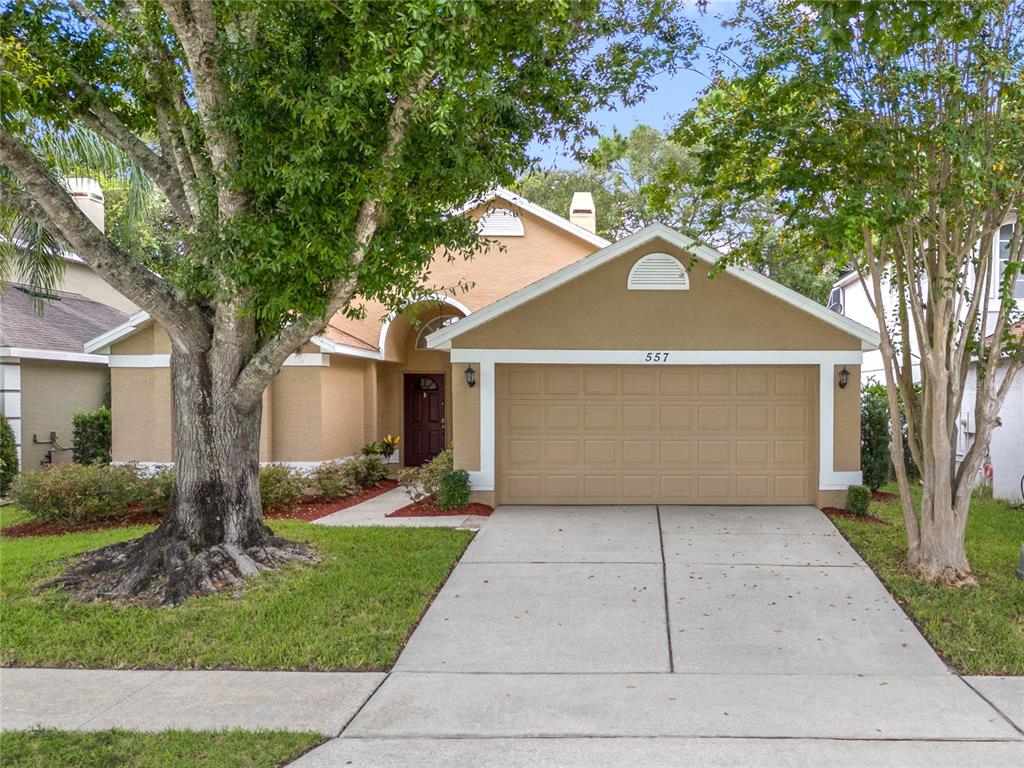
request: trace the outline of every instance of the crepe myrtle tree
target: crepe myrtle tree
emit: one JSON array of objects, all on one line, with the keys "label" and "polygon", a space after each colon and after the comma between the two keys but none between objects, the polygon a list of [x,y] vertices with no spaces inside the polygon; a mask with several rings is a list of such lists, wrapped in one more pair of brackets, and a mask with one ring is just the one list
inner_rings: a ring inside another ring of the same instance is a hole
[{"label": "crepe myrtle tree", "polygon": [[[362,297],[379,299],[393,307],[414,294],[435,251],[473,251],[480,245],[472,222],[447,213],[496,183],[508,183],[529,164],[528,145],[535,140],[570,140],[588,132],[587,116],[596,105],[633,102],[644,94],[650,74],[674,66],[694,45],[690,23],[662,0],[557,3],[408,0],[401,2],[252,2],[245,0],[27,0],[7,6],[2,19],[2,200],[3,208],[40,225],[124,295],[148,311],[170,337],[175,479],[171,507],[157,530],[138,540],[87,553],[55,581],[87,599],[122,599],[139,595],[171,605],[310,552],[274,536],[260,518],[258,451],[262,393],[288,356],[313,337],[338,310],[358,314]],[[88,132],[111,145],[150,179],[160,199],[154,210],[152,247],[95,228],[76,206],[40,136]]]},{"label": "crepe myrtle tree", "polygon": [[[738,21],[744,33],[700,103],[677,125],[676,140],[701,147],[696,179],[722,215],[754,198],[777,200],[778,237],[794,253],[859,272],[879,322],[891,432],[899,436],[903,409],[909,450],[922,479],[920,501],[913,496],[901,439],[890,443],[907,532],[909,564],[926,578],[964,584],[973,580],[964,544],[971,493],[1002,403],[1024,359],[1010,328],[1016,316],[1013,292],[1022,261],[1022,225],[1007,239],[996,238],[1003,224],[1014,217],[1024,194],[1024,7],[1019,0],[979,0],[971,3],[877,2],[868,4],[774,0],[746,4]],[[977,368],[974,442],[958,463],[956,453],[958,417],[974,360]],[[915,393],[914,370],[919,361],[920,391]]]}]

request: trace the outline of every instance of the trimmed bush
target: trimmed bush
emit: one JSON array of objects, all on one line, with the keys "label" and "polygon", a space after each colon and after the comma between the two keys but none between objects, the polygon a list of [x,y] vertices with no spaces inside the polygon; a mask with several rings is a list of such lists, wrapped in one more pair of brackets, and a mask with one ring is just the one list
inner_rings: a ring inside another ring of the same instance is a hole
[{"label": "trimmed bush", "polygon": [[387,477],[387,470],[382,457],[375,455],[364,455],[345,460],[324,463],[312,470],[311,475],[317,490],[321,495],[331,498],[345,497],[356,493],[360,490],[374,486]]},{"label": "trimmed bush", "polygon": [[848,487],[847,495],[846,510],[852,514],[861,515],[867,514],[870,501],[871,501],[871,490],[865,485],[856,485]]},{"label": "trimmed bush", "polygon": [[307,484],[306,478],[298,471],[286,466],[277,464],[272,464],[261,467],[259,477],[262,508],[263,512],[282,511],[293,508],[301,498]]},{"label": "trimmed bush", "polygon": [[169,509],[171,501],[175,476],[175,471],[173,466],[168,465],[160,468],[154,474],[144,479],[144,496],[142,500],[143,508],[148,512],[158,512],[163,513]]},{"label": "trimmed bush", "polygon": [[886,389],[884,385],[873,382],[863,386],[861,392],[861,466],[865,485],[872,490],[876,490],[889,481],[892,474],[891,467],[890,443],[891,439],[889,406]]},{"label": "trimmed bush", "polygon": [[63,464],[31,471],[17,477],[11,487],[11,498],[36,522],[54,522],[70,524],[92,522],[123,515],[130,505],[143,500],[146,493],[146,482],[135,467],[98,464]]},{"label": "trimmed bush", "polygon": [[461,469],[456,469],[450,471],[442,477],[438,485],[436,500],[438,508],[442,510],[449,510],[467,506],[470,502],[470,484],[468,471]]},{"label": "trimmed bush", "polygon": [[451,449],[446,449],[421,467],[406,468],[400,471],[398,477],[399,483],[403,485],[413,502],[418,502],[429,497],[437,495],[441,479],[453,470],[453,454]]},{"label": "trimmed bush", "polygon": [[111,412],[107,407],[102,406],[95,411],[75,413],[73,417],[73,458],[76,463],[83,464],[101,463],[109,464],[111,460]]},{"label": "trimmed bush", "polygon": [[16,444],[13,430],[6,416],[0,416],[0,495],[6,495],[13,481],[19,470],[19,465]]}]

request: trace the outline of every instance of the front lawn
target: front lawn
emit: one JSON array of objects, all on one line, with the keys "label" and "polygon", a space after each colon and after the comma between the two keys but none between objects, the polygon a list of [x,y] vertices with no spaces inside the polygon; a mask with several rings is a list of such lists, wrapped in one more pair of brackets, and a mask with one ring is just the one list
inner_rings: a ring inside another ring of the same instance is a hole
[{"label": "front lawn", "polygon": [[979,500],[973,501],[967,529],[967,547],[969,560],[979,583],[976,587],[955,588],[929,585],[912,576],[905,565],[906,535],[898,500],[871,503],[870,513],[889,522],[887,526],[834,516],[833,521],[907,611],[939,654],[953,667],[965,674],[1024,675],[1024,584],[1014,576],[1021,544],[1024,540],[1024,509],[1012,509],[1003,500]]},{"label": "front lawn", "polygon": [[[144,534],[146,527],[112,529],[55,536],[0,539],[0,664],[7,666],[39,666],[105,668],[383,670],[391,667],[412,629],[472,537],[469,531],[425,528],[329,528],[292,520],[273,520],[270,526],[283,537],[309,542],[322,555],[322,562],[312,567],[293,567],[250,580],[242,590],[193,599],[173,610],[77,603],[55,590],[37,593],[36,586],[60,571],[64,557]],[[7,525],[23,519],[16,510],[0,510]]]},{"label": "front lawn", "polygon": [[37,730],[26,732],[5,732],[0,735],[0,754],[5,768],[79,768],[86,766],[117,768],[273,768],[287,764],[322,741],[322,735],[310,733],[225,731],[219,732],[168,731],[157,733],[117,731],[89,732],[66,732],[54,730]]}]

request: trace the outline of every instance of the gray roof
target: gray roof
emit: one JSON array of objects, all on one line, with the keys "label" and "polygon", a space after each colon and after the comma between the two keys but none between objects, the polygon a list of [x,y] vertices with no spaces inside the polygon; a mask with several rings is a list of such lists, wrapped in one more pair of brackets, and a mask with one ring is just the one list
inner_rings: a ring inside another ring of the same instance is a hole
[{"label": "gray roof", "polygon": [[24,285],[8,284],[0,297],[0,346],[50,350],[82,353],[85,342],[125,321],[127,314],[109,306],[72,293],[54,292],[44,301],[41,312],[35,299]]}]

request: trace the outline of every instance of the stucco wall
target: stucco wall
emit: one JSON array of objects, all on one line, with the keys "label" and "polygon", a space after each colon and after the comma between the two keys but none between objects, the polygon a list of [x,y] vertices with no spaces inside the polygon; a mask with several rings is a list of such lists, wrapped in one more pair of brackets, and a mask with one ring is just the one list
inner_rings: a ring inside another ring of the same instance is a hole
[{"label": "stucco wall", "polygon": [[290,366],[282,369],[272,384],[272,413],[270,421],[273,434],[273,461],[321,461],[322,438],[321,406],[322,402],[321,375],[322,368]]},{"label": "stucco wall", "polygon": [[850,365],[845,366],[849,373],[848,386],[844,389],[839,388],[837,384],[840,372],[844,366],[834,366],[832,381],[834,385],[834,405],[833,422],[835,439],[834,444],[833,468],[837,471],[856,471],[860,469],[860,366]]},{"label": "stucco wall", "polygon": [[[453,289],[461,283],[472,284],[468,291],[452,290],[453,297],[474,311],[598,250],[596,246],[586,242],[524,211],[521,215],[526,236],[493,238],[495,244],[470,259],[457,258],[450,263],[439,250],[431,264],[427,293]],[[383,319],[389,313],[380,303],[370,301],[364,302],[366,309],[365,318],[352,320],[338,313],[331,324],[375,346],[378,342]],[[467,214],[475,219],[482,215],[483,207]],[[501,201],[495,201],[495,207],[510,207]]]},{"label": "stucco wall", "polygon": [[111,368],[110,372],[111,380],[112,436],[112,454],[115,462],[169,462],[173,460],[172,439],[173,434],[169,368]]},{"label": "stucco wall", "polygon": [[[320,459],[332,459],[357,454],[365,441],[363,392],[364,372],[368,362],[360,359],[331,356],[330,366],[321,368],[320,392],[322,405]],[[293,422],[292,429],[304,430],[305,425]]]},{"label": "stucco wall", "polygon": [[[109,371],[104,365],[47,362],[22,359],[21,367],[22,469],[27,470],[39,467],[51,446],[34,444],[33,435],[47,442],[51,431],[56,433],[57,442],[61,447],[71,448],[73,435],[72,419],[76,412],[93,410],[108,402],[109,386]],[[54,463],[65,463],[72,460],[72,451],[55,451],[53,455]]]},{"label": "stucco wall", "polygon": [[634,262],[648,252],[670,252],[686,264],[690,257],[665,243],[655,242],[599,267],[589,273],[456,338],[452,345],[461,348],[611,349],[694,349],[789,350],[860,349],[860,340],[725,273],[709,278],[710,266],[701,262],[691,270],[689,291],[627,291],[627,276]]},{"label": "stucco wall", "polygon": [[[450,365],[450,378],[452,382],[453,395],[450,410],[450,426],[452,438],[454,467],[475,471],[480,469],[480,387],[469,388],[464,375],[467,363]],[[477,362],[473,366],[479,374],[480,366]]]}]

